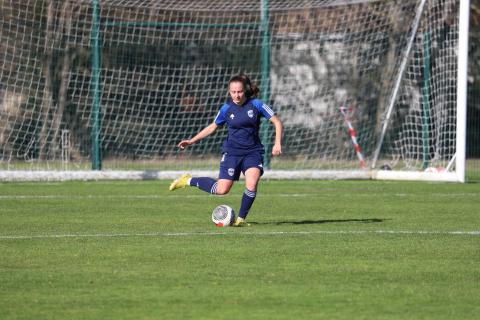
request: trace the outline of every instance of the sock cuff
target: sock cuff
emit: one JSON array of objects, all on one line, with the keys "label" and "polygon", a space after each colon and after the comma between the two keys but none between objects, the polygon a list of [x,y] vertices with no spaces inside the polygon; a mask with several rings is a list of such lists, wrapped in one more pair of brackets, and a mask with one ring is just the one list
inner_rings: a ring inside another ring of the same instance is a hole
[{"label": "sock cuff", "polygon": [[212,186],[211,190],[210,191],[211,194],[216,194],[216,190],[217,188],[218,182],[215,182]]},{"label": "sock cuff", "polygon": [[249,197],[251,198],[255,198],[256,197],[256,193],[255,191],[251,191],[247,189],[245,189],[244,194]]}]

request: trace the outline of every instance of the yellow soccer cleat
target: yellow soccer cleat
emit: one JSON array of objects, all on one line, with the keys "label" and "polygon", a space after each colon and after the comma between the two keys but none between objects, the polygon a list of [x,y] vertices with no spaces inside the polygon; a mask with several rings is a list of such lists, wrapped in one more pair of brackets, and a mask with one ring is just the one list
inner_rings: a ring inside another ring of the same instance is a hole
[{"label": "yellow soccer cleat", "polygon": [[183,175],[173,181],[170,185],[169,190],[171,191],[182,188],[185,188],[188,184],[189,179],[190,179],[193,177],[189,174],[183,174]]},{"label": "yellow soccer cleat", "polygon": [[235,221],[232,226],[236,227],[240,227],[249,226],[249,224],[245,221],[246,220],[240,217],[237,217],[235,220]]}]

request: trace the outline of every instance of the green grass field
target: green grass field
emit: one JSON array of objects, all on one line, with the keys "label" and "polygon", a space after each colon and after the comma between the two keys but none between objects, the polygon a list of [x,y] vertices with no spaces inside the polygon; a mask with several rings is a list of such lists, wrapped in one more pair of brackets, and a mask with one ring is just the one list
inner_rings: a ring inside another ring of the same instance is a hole
[{"label": "green grass field", "polygon": [[22,183],[0,183],[0,319],[479,319],[480,309],[480,184],[359,181],[263,181],[249,218],[250,226],[243,228],[216,228],[210,220],[210,213],[217,204],[229,204],[237,210],[243,188],[239,183],[228,196],[214,197],[195,189],[167,192],[169,181]]}]

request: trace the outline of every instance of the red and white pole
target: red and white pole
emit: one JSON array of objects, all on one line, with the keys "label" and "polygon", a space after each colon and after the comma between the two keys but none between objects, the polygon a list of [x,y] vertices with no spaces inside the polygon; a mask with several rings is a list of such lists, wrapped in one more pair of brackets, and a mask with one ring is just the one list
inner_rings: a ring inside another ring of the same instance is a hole
[{"label": "red and white pole", "polygon": [[348,133],[350,137],[355,151],[358,159],[360,163],[360,166],[362,169],[366,167],[366,165],[363,154],[362,153],[361,148],[357,140],[357,134],[352,124],[348,115],[348,114],[352,112],[352,107],[340,107],[341,112],[344,117],[345,123],[348,129]]}]

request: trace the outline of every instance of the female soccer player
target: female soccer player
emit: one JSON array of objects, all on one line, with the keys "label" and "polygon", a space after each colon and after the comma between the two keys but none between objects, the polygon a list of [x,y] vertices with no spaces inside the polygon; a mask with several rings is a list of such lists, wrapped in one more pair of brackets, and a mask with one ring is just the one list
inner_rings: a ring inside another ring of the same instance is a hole
[{"label": "female soccer player", "polygon": [[221,108],[213,122],[202,130],[191,139],[183,140],[178,144],[179,149],[183,149],[214,133],[218,127],[226,124],[228,128],[228,135],[223,144],[220,164],[219,179],[217,180],[207,177],[193,177],[189,174],[185,174],[172,182],[169,189],[172,191],[187,186],[193,186],[211,194],[222,195],[229,192],[234,182],[239,180],[241,171],[245,177],[245,188],[239,212],[233,226],[241,226],[246,225],[245,220],[256,196],[258,182],[263,173],[263,155],[265,151],[259,137],[259,130],[261,117],[268,119],[272,122],[275,128],[275,140],[272,150],[272,155],[277,156],[282,153],[281,142],[283,126],[281,121],[275,114],[272,109],[256,97],[259,91],[258,87],[252,83],[246,75],[241,74],[233,77],[229,80],[228,87],[230,98]]}]

